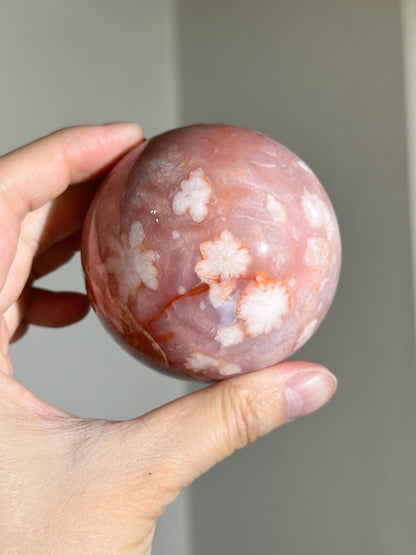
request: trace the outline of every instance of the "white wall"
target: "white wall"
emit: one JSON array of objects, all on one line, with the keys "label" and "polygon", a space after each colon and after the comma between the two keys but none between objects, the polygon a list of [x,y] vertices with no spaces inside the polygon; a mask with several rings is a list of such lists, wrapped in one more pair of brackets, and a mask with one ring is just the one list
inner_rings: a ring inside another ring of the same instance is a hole
[{"label": "white wall", "polygon": [[[0,152],[4,152],[61,126],[112,121],[136,121],[142,125],[147,137],[177,125],[177,108],[173,3],[169,0],[125,0],[118,2],[107,0],[36,0],[5,1],[0,5]],[[121,350],[101,327],[94,315],[90,314],[82,323],[64,330],[32,329],[11,351],[16,377],[38,395],[70,412],[84,416],[121,419],[136,416],[182,394],[185,388],[183,383],[160,375],[145,368]],[[156,535],[154,553],[158,555],[172,554],[172,544],[179,553],[187,555],[189,534],[186,495],[182,495],[161,520]],[[78,257],[70,265],[43,281],[43,286],[85,290]]]},{"label": "white wall", "polygon": [[337,298],[323,326],[298,357],[326,363],[339,377],[339,391],[333,402],[319,413],[291,424],[233,456],[196,483],[192,491],[193,553],[208,555],[212,553],[322,555],[410,555],[416,543],[414,520],[416,512],[415,369],[408,182],[407,177],[405,109],[400,2],[393,0],[256,0],[179,0],[181,112],[183,122],[228,122],[248,126],[270,134],[297,152],[319,175],[336,207],[343,239],[343,267]]}]

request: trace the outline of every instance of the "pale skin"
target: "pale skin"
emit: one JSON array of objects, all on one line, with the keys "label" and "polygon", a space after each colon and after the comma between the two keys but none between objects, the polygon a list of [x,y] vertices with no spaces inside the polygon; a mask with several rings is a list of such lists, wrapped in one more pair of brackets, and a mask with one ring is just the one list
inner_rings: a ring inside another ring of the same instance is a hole
[{"label": "pale skin", "polygon": [[143,140],[140,126],[129,124],[112,124],[104,126],[87,126],[62,130],[0,158],[0,545],[2,554],[41,554],[50,553],[87,554],[150,553],[157,519],[182,489],[214,465],[240,448],[298,416],[312,412],[329,400],[336,388],[335,378],[321,365],[304,362],[285,362],[270,368],[226,380],[179,399],[132,420],[120,422],[80,418],[67,413],[39,399],[13,379],[13,366],[8,354],[8,343],[19,338],[30,324],[57,327],[75,323],[89,310],[86,297],[77,293],[53,293],[34,288],[36,279],[65,263],[79,246],[79,234],[91,197],[102,176],[122,155]]}]

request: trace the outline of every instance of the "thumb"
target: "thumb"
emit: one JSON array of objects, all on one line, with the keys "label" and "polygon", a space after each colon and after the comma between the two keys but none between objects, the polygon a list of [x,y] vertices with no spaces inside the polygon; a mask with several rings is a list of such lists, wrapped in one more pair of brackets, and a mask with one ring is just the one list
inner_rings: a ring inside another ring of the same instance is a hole
[{"label": "thumb", "polygon": [[162,505],[156,509],[159,514],[174,499],[181,489],[235,451],[289,421],[318,409],[330,399],[336,388],[336,378],[322,366],[303,362],[286,362],[276,366],[222,381],[174,401],[149,413],[143,417],[122,423],[128,428],[125,438],[123,460],[137,466],[137,459],[143,461],[143,445],[149,462],[148,474],[153,476],[151,489],[156,488],[155,497]]}]

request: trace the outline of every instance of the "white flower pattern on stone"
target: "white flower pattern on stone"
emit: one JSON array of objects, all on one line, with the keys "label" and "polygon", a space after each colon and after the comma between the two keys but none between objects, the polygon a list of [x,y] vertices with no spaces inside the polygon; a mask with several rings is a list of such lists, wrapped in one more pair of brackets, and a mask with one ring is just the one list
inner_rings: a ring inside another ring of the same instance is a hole
[{"label": "white flower pattern on stone", "polygon": [[335,232],[336,226],[334,219],[325,203],[317,194],[309,193],[304,193],[301,198],[302,209],[308,222],[312,228],[319,228],[323,226],[325,228],[328,238],[331,238]]},{"label": "white flower pattern on stone", "polygon": [[272,195],[267,193],[266,201],[266,205],[267,209],[275,220],[281,223],[285,223],[287,217],[286,210],[285,206]]},{"label": "white flower pattern on stone", "polygon": [[218,328],[215,340],[222,344],[225,347],[236,345],[242,342],[245,336],[244,330],[237,324],[231,324],[231,325]]},{"label": "white flower pattern on stone", "polygon": [[215,371],[225,376],[230,376],[234,374],[239,374],[241,371],[241,367],[234,363],[229,363],[201,353],[194,353],[186,359],[184,366],[188,369],[196,373],[203,373],[207,371]]},{"label": "white flower pattern on stone", "polygon": [[284,316],[286,316],[290,310],[290,296],[288,290],[285,285],[281,280],[274,280],[263,278],[259,278],[255,284],[249,285],[243,293],[241,300],[238,306],[238,316],[243,322],[249,335],[253,337],[268,333],[279,328],[282,324]]},{"label": "white flower pattern on stone", "polygon": [[109,237],[109,246],[112,253],[105,262],[105,266],[108,272],[113,274],[118,284],[120,300],[124,303],[128,300],[129,296],[142,284],[153,290],[157,290],[159,285],[158,280],[158,276],[159,272],[156,263],[159,258],[159,254],[152,250],[146,250],[143,246],[143,242],[145,235],[142,224],[137,220],[132,225],[128,233],[123,233],[120,238],[120,241],[113,236]]},{"label": "white flower pattern on stone", "polygon": [[328,244],[326,240],[320,237],[309,237],[307,240],[306,250],[304,259],[306,264],[312,267],[317,270],[322,271],[326,269],[328,265],[329,261],[329,249]]},{"label": "white flower pattern on stone", "polygon": [[236,282],[233,279],[232,281],[228,281],[211,283],[209,287],[208,296],[210,302],[213,307],[217,309],[227,304],[234,302],[231,295],[235,289]]},{"label": "white flower pattern on stone", "polygon": [[252,260],[252,257],[247,247],[228,230],[224,229],[219,238],[201,243],[200,248],[203,259],[198,262],[195,267],[195,271],[200,278],[204,281],[210,280],[225,281],[235,279],[245,275]]},{"label": "white flower pattern on stone", "polygon": [[200,224],[208,214],[208,204],[212,192],[212,188],[210,182],[201,167],[190,172],[188,179],[181,181],[181,190],[174,197],[172,203],[173,212],[177,215],[182,215],[188,210],[193,221]]}]

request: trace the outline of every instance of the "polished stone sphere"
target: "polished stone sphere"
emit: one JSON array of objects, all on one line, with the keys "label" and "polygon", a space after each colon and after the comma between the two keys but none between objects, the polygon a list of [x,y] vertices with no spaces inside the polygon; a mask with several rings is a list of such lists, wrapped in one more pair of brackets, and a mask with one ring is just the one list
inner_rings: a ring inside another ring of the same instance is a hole
[{"label": "polished stone sphere", "polygon": [[157,369],[173,374],[207,380],[219,380],[272,365],[288,357],[309,339],[323,320],[335,293],[340,268],[341,252],[339,231],[333,208],[321,184],[308,166],[288,149],[261,133],[229,125],[196,125],[173,130],[155,137],[132,150],[113,169],[94,198],[85,223],[82,242],[82,261],[91,304],[106,327],[119,342],[139,359]]}]

